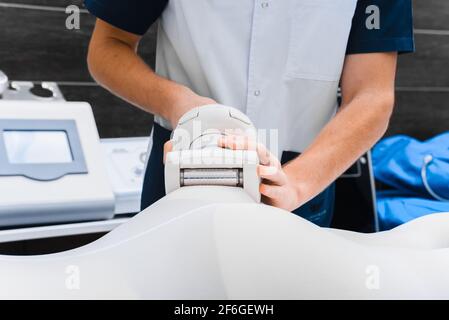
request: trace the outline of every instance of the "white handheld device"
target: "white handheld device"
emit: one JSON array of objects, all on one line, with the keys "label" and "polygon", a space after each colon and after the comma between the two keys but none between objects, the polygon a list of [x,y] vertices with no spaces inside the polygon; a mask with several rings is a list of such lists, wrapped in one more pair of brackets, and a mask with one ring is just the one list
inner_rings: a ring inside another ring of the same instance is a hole
[{"label": "white handheld device", "polygon": [[256,129],[248,117],[235,108],[217,104],[198,107],[185,114],[180,120],[172,135],[173,150],[167,154],[165,166],[165,185],[167,194],[180,188],[186,186],[213,185],[243,188],[255,201],[259,202],[261,197],[259,190],[260,180],[257,173],[257,167],[259,160],[256,150],[232,150],[220,148],[218,144],[218,139],[229,134],[245,135],[252,139],[256,140]]}]

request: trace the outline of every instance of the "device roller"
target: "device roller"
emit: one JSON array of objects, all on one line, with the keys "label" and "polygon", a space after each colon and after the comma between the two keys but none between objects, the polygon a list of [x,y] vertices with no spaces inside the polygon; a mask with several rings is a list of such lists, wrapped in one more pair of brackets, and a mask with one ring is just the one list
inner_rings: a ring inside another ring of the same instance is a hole
[{"label": "device roller", "polygon": [[188,186],[215,185],[219,186],[240,187],[250,194],[253,199],[260,201],[259,185],[260,181],[256,171],[259,160],[256,150],[229,150],[218,147],[218,140],[223,136],[230,134],[244,135],[256,139],[256,131],[249,118],[238,110],[224,105],[209,105],[193,109],[182,117],[173,133],[173,150],[166,155],[165,174],[166,192],[169,193],[182,187]]}]

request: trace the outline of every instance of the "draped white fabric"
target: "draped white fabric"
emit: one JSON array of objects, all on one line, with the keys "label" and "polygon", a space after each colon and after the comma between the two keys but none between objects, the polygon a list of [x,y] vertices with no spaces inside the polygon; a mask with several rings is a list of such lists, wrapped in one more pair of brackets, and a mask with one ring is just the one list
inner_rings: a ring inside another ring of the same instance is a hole
[{"label": "draped white fabric", "polygon": [[255,203],[242,189],[223,187],[184,187],[170,194],[131,220],[95,242],[74,250],[46,256],[20,257],[0,256],[0,298],[112,299],[116,298],[175,299],[300,299],[304,298],[337,299],[449,298],[449,214],[436,214],[419,219],[391,231],[375,234],[364,234],[320,228],[299,217],[275,208]]}]

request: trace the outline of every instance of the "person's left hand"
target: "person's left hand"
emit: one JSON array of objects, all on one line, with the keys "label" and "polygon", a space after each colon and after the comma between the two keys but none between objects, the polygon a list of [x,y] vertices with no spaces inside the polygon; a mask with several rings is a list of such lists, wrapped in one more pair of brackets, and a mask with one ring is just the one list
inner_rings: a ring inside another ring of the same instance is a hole
[{"label": "person's left hand", "polygon": [[291,175],[283,168],[279,160],[262,144],[257,143],[244,136],[237,136],[231,135],[219,139],[219,147],[235,150],[256,150],[258,154],[260,162],[257,169],[259,177],[261,178],[260,191],[262,198],[262,202],[269,205],[283,209],[288,211],[292,211],[296,209],[300,206],[300,200],[298,189],[293,180]]}]

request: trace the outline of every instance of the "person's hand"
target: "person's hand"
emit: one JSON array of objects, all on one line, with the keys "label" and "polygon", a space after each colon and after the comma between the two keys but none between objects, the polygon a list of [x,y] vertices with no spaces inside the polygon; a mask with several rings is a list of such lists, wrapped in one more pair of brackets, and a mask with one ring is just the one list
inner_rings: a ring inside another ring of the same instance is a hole
[{"label": "person's hand", "polygon": [[261,179],[260,190],[262,197],[262,202],[269,205],[289,211],[297,209],[301,205],[298,188],[293,181],[290,174],[283,169],[280,162],[263,144],[259,144],[244,136],[227,136],[219,139],[219,147],[235,150],[253,150],[257,151],[259,157],[260,163],[257,170],[258,174]]},{"label": "person's hand", "polygon": [[176,128],[180,118],[185,114],[194,108],[203,106],[211,104],[216,104],[217,102],[210,98],[201,96],[195,93],[187,87],[182,87],[173,95],[176,97],[170,108],[170,112],[167,116],[167,120],[170,122],[173,129]]},{"label": "person's hand", "polygon": [[[282,167],[279,160],[263,145],[255,142],[244,136],[236,136],[232,135],[221,138],[218,142],[219,147],[235,150],[254,150],[258,153],[260,164],[257,168],[258,175],[261,179],[261,183],[259,189],[262,196],[262,202],[269,205],[289,211],[293,211],[301,205],[301,201],[298,192],[298,188],[292,180],[289,173]],[[172,151],[173,145],[171,140],[164,144],[164,164],[166,154]]]}]

